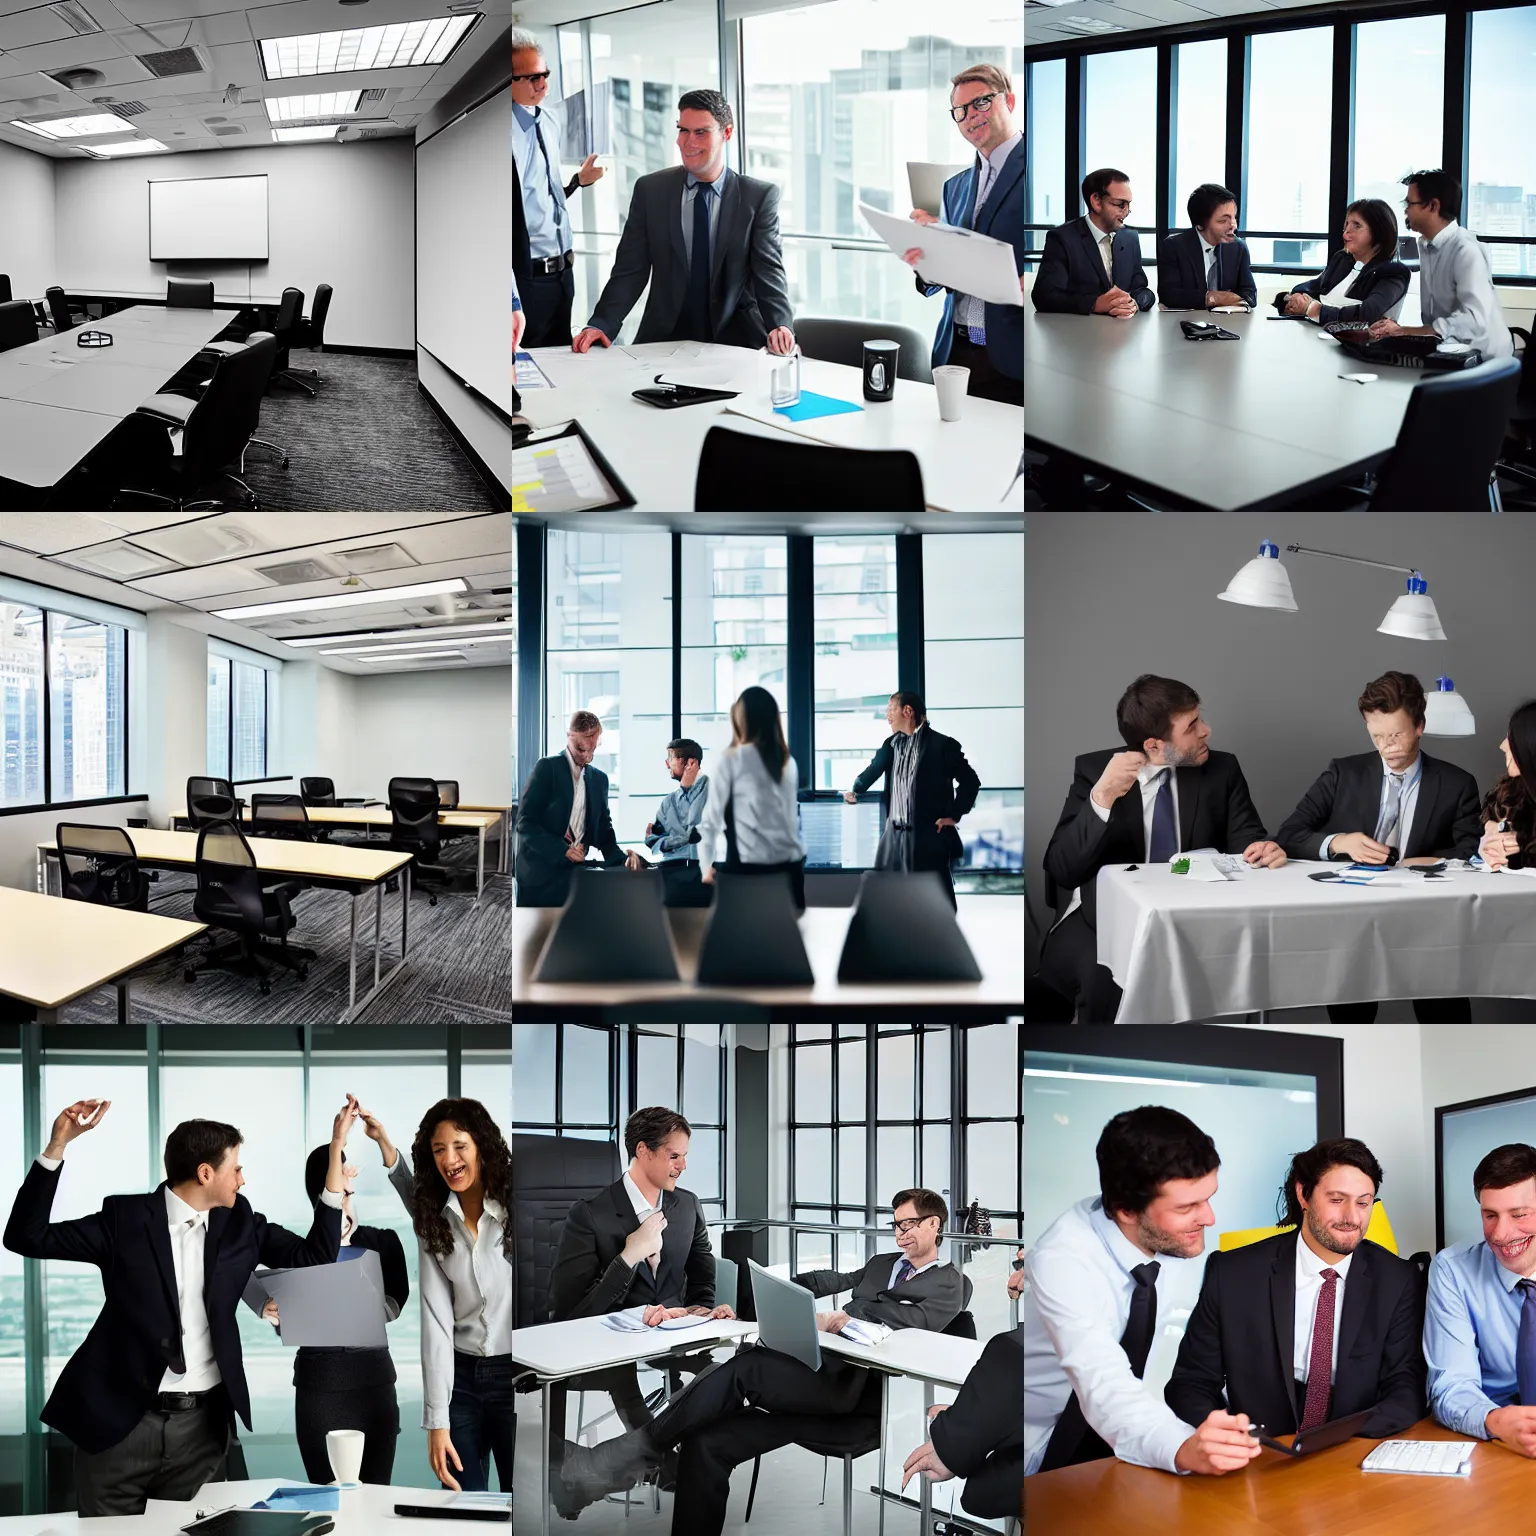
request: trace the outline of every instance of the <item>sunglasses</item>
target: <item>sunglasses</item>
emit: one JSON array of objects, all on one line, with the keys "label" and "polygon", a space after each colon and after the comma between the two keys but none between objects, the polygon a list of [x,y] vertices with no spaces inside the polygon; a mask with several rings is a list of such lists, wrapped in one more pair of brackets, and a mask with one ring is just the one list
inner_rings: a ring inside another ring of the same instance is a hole
[{"label": "sunglasses", "polygon": [[546,70],[541,72],[522,75],[514,75],[510,78],[515,82],[523,81],[532,82],[547,81],[550,77],[550,71]]}]

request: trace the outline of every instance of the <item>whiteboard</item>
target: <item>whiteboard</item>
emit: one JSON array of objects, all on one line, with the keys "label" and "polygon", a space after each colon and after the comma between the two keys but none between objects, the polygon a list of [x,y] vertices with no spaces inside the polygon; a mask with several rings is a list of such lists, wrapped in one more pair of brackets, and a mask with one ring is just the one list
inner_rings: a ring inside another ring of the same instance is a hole
[{"label": "whiteboard", "polygon": [[266,175],[149,181],[149,260],[154,261],[267,260],[269,256],[268,179]]},{"label": "whiteboard", "polygon": [[511,412],[511,178],[509,173],[511,102],[510,86],[416,147],[416,222],[417,342],[500,410]]}]

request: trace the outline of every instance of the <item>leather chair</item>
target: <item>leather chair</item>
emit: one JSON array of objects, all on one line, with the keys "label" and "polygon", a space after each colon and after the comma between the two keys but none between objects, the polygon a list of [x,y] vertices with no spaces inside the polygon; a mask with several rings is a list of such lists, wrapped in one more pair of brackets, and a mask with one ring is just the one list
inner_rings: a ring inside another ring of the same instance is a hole
[{"label": "leather chair", "polygon": [[187,819],[195,830],[219,822],[239,822],[244,802],[235,796],[231,781],[212,777],[189,777],[186,784],[186,802]]},{"label": "leather chair", "polygon": [[862,369],[864,342],[875,339],[894,340],[900,344],[897,378],[928,384],[932,382],[931,365],[932,343],[911,327],[874,320],[838,318],[796,317],[794,334],[804,356]]},{"label": "leather chair", "polygon": [[72,307],[62,287],[52,286],[46,289],[45,297],[54,331],[57,335],[67,331],[88,318],[84,309]]},{"label": "leather chair", "polygon": [[0,352],[29,344],[38,340],[38,328],[32,304],[22,300],[0,301]]},{"label": "leather chair", "polygon": [[251,798],[250,828],[254,835],[305,841],[315,841],[313,832],[301,795],[254,793]]},{"label": "leather chair", "polygon": [[854,449],[754,436],[716,425],[707,432],[701,452],[695,485],[694,510],[716,512],[781,510],[787,485],[814,487],[818,505],[850,511],[922,511],[926,507],[920,464],[911,451]]},{"label": "leather chair", "polygon": [[[306,318],[300,318],[296,325],[291,346],[306,350],[323,351],[324,330],[333,290],[331,285],[322,282],[315,288],[311,315]],[[288,373],[305,373],[310,375],[317,384],[322,381],[318,371],[312,368],[300,369],[289,369]]]},{"label": "leather chair", "polygon": [[212,308],[214,303],[214,284],[211,280],[203,281],[168,279],[166,308]]},{"label": "leather chair", "polygon": [[389,780],[388,801],[392,819],[391,833],[388,845],[391,850],[411,853],[416,857],[411,874],[413,883],[428,890],[429,906],[437,905],[437,895],[432,886],[442,887],[450,881],[449,871],[435,862],[441,855],[441,835],[437,819],[440,803],[436,782],[429,779],[397,777]]},{"label": "leather chair", "polygon": [[126,830],[111,826],[73,824],[57,823],[55,841],[60,859],[63,898],[143,912],[148,912],[149,883],[138,863],[133,842]]},{"label": "leather chair", "polygon": [[277,342],[277,352],[269,387],[281,383],[301,389],[312,397],[317,393],[315,387],[299,378],[290,365],[290,349],[296,342],[304,297],[302,290],[288,286],[283,293],[272,330]]},{"label": "leather chair", "polygon": [[13,296],[11,280],[8,274],[0,273],[0,303],[12,302]]}]

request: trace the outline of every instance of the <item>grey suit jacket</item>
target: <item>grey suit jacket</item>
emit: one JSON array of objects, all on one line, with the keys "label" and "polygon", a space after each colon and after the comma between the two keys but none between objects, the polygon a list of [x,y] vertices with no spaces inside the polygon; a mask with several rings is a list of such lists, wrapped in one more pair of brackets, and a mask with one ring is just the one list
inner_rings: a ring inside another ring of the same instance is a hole
[{"label": "grey suit jacket", "polygon": [[[779,190],[775,184],[731,172],[726,178],[711,253],[711,316],[715,341],[760,349],[770,330],[794,325],[782,260],[778,214]],[[613,339],[649,281],[650,291],[635,342],[674,340],[686,301],[688,266],[682,231],[682,200],[688,173],[680,166],[642,176],[636,183],[614,265],[589,323]]]},{"label": "grey suit jacket", "polygon": [[843,1308],[851,1316],[895,1328],[915,1327],[938,1332],[947,1327],[964,1308],[964,1281],[952,1263],[945,1262],[914,1276],[893,1290],[890,1284],[893,1268],[902,1256],[898,1250],[875,1255],[860,1271],[815,1270],[793,1276],[794,1281],[819,1297],[852,1288],[853,1296]]}]

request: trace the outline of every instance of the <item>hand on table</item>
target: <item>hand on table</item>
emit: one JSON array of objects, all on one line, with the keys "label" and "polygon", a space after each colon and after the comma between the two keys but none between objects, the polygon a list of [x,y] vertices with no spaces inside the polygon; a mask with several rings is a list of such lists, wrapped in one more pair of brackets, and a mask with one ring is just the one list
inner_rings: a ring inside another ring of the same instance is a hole
[{"label": "hand on table", "polygon": [[736,1315],[731,1307],[723,1303],[712,1308],[701,1305],[694,1305],[681,1309],[682,1314],[709,1318],[713,1320],[734,1320]]},{"label": "hand on table", "polygon": [[605,168],[596,164],[597,156],[595,152],[587,156],[578,172],[578,181],[582,187],[591,186],[605,175]]},{"label": "hand on table", "polygon": [[564,857],[574,863],[584,862],[586,855],[585,845],[579,842],[571,844],[565,851]]},{"label": "hand on table", "polygon": [[642,1317],[643,1324],[647,1327],[654,1327],[663,1321],[690,1315],[692,1309],[685,1307],[666,1307],[659,1304],[645,1307]]},{"label": "hand on table", "polygon": [[1221,1475],[1244,1467],[1262,1451],[1263,1447],[1247,1433],[1250,1421],[1246,1414],[1233,1415],[1220,1410],[1213,1410],[1196,1430],[1180,1447],[1176,1456],[1176,1466],[1179,1470],[1211,1475]]},{"label": "hand on table", "polygon": [[639,871],[646,867],[646,863],[635,850],[630,850],[626,855],[625,862],[626,868],[632,871]]},{"label": "hand on table", "polygon": [[1308,295],[1301,293],[1292,293],[1287,296],[1285,303],[1285,313],[1294,316],[1302,316],[1307,314],[1309,305],[1311,301]]},{"label": "hand on table", "polygon": [[1499,832],[1497,822],[1491,820],[1484,823],[1485,834],[1479,846],[1479,852],[1489,869],[1506,868],[1511,857],[1520,851],[1519,838],[1512,832]]},{"label": "hand on table", "polygon": [[1099,296],[1095,303],[1093,313],[1106,314],[1116,318],[1127,318],[1137,313],[1138,307],[1134,298],[1118,286],[1112,286],[1109,290]]},{"label": "hand on table", "polygon": [[1363,832],[1333,835],[1330,847],[1330,853],[1341,852],[1347,854],[1355,863],[1378,865],[1384,865],[1388,860],[1390,849]]},{"label": "hand on table", "polygon": [[83,1099],[74,1102],[56,1117],[44,1155],[53,1159],[61,1159],[68,1143],[98,1126],[110,1106],[111,1100]]},{"label": "hand on table", "polygon": [[1287,861],[1287,856],[1274,841],[1259,841],[1249,845],[1243,852],[1243,859],[1250,864],[1268,868],[1281,868]]},{"label": "hand on table", "polygon": [[834,1333],[840,1333],[842,1329],[850,1319],[850,1315],[845,1311],[833,1311],[829,1312],[817,1312],[816,1321],[818,1331]]},{"label": "hand on table", "polygon": [[591,326],[583,328],[572,340],[572,350],[577,353],[587,353],[594,344],[599,344],[605,348],[611,345],[610,339],[600,330]]},{"label": "hand on table", "polygon": [[795,344],[794,334],[791,328],[780,326],[769,332],[766,341],[767,350],[773,355],[788,355],[793,351]]},{"label": "hand on table", "polygon": [[844,792],[843,797],[844,801],[849,804],[856,804],[858,799],[857,795],[852,789]]},{"label": "hand on table", "polygon": [[914,1475],[920,1475],[930,1482],[940,1482],[952,1479],[955,1475],[940,1459],[930,1440],[909,1455],[903,1466],[903,1481],[901,1486],[904,1491],[908,1482]]},{"label": "hand on table", "polygon": [[462,1463],[453,1445],[449,1429],[429,1429],[428,1434],[429,1460],[433,1473],[443,1485],[455,1492],[461,1491],[459,1483],[448,1470],[449,1464],[459,1472],[463,1471]]},{"label": "hand on table", "polygon": [[512,348],[514,353],[517,351],[526,327],[525,312],[518,307],[512,310]]},{"label": "hand on table", "polygon": [[1519,1454],[1531,1458],[1536,1458],[1536,1406],[1511,1405],[1491,1411],[1486,1415],[1485,1426],[1491,1436]]},{"label": "hand on table", "polygon": [[1227,290],[1213,290],[1207,292],[1206,299],[1207,307],[1245,305],[1246,303],[1242,296],[1233,291]]},{"label": "hand on table", "polygon": [[1136,783],[1139,771],[1148,765],[1149,760],[1142,752],[1125,751],[1112,755],[1091,792],[1092,799],[1103,809],[1108,809]]}]

